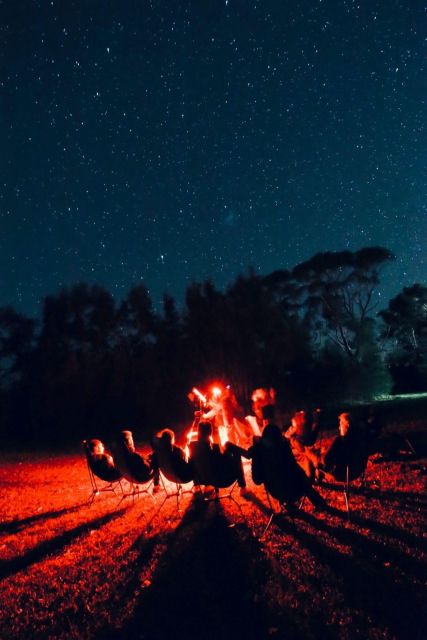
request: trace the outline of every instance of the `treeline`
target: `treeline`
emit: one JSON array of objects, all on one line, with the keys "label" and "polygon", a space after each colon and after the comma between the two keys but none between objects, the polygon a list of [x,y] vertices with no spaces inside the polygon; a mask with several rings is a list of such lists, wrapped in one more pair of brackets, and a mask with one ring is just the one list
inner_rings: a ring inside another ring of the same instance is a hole
[{"label": "treeline", "polygon": [[352,251],[320,253],[290,271],[278,270],[264,277],[251,272],[240,276],[222,293],[209,281],[188,286],[184,308],[178,312],[174,300],[165,294],[161,313],[155,312],[147,289],[142,285],[134,287],[119,305],[104,287],[82,283],[45,298],[40,323],[7,307],[0,309],[0,434],[3,440],[63,442],[94,435],[105,437],[121,428],[129,427],[141,438],[158,428],[191,420],[192,408],[186,396],[191,388],[219,379],[231,384],[243,406],[248,410],[251,390],[257,386],[274,386],[282,403],[288,408],[317,403],[371,398],[392,391],[417,391],[427,389],[427,288],[418,284],[406,288],[378,315],[376,291],[384,268],[394,258],[390,251],[379,246]]}]

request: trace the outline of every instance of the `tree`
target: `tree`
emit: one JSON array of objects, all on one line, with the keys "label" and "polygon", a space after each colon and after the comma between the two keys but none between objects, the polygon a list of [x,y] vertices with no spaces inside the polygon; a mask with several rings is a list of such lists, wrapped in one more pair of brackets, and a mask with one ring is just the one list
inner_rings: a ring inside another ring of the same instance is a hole
[{"label": "tree", "polygon": [[185,419],[188,407],[187,396],[189,390],[194,383],[188,365],[188,354],[184,342],[183,324],[172,297],[165,294],[163,298],[163,314],[157,318],[155,332],[156,341],[154,351],[152,378],[154,382],[154,396],[156,400],[156,420],[163,424],[168,424],[172,421],[180,421]]},{"label": "tree", "polygon": [[115,326],[115,305],[111,294],[103,288],[97,285],[89,285],[85,283],[80,283],[68,289],[64,288],[56,295],[45,297],[40,343],[43,349],[54,350],[63,357],[72,352],[77,353],[99,353],[109,349]]},{"label": "tree", "polygon": [[18,313],[11,307],[0,308],[0,387],[7,388],[21,381],[28,371],[29,359],[31,357],[35,344],[35,321],[24,316]]},{"label": "tree", "polygon": [[297,315],[291,316],[279,306],[271,289],[266,285],[263,277],[249,273],[239,277],[230,285],[225,294],[218,292],[211,283],[194,284],[187,290],[187,305],[184,322],[187,351],[198,381],[203,382],[218,377],[231,384],[240,401],[248,403],[253,387],[269,385],[281,387],[284,381],[309,353],[309,336]]},{"label": "tree", "polygon": [[303,368],[309,356],[310,346],[309,336],[302,321],[283,304],[279,304],[275,293],[267,279],[250,273],[246,276],[239,276],[227,291],[230,319],[234,332],[229,348],[229,366],[233,366],[231,374],[235,387],[238,383],[242,388],[242,394],[247,400],[254,386],[273,386],[280,389],[286,380],[298,370]]},{"label": "tree", "polygon": [[320,253],[294,268],[292,275],[299,286],[296,292],[301,305],[306,311],[313,327],[319,332],[322,345],[325,338],[330,340],[342,350],[350,359],[363,360],[365,347],[370,342],[372,319],[372,314],[377,304],[374,297],[374,292],[380,281],[380,273],[383,267],[393,259],[393,254],[387,249],[380,247],[370,247],[354,252],[349,251]]},{"label": "tree", "polygon": [[116,427],[119,420],[122,425],[126,424],[140,436],[150,425],[156,411],[157,401],[155,394],[156,383],[155,378],[156,365],[155,360],[155,333],[158,319],[154,311],[149,292],[143,283],[132,288],[120,306],[117,315],[117,323],[116,340],[113,359],[114,367],[111,391],[116,400],[116,409],[112,413],[115,419]]},{"label": "tree", "polygon": [[394,341],[395,345],[408,355],[411,360],[415,361],[426,360],[427,356],[427,287],[420,284],[415,284],[410,287],[405,287],[397,296],[390,300],[388,308],[379,313],[384,325],[383,336]]},{"label": "tree", "polygon": [[379,313],[383,323],[382,335],[389,347],[389,360],[393,377],[395,382],[395,392],[404,392],[424,391],[427,387],[427,287],[417,283],[409,287],[406,287],[395,297],[389,303],[388,308]]},{"label": "tree", "polygon": [[228,334],[229,323],[227,302],[225,296],[217,290],[212,282],[208,280],[203,283],[192,283],[186,290],[186,304],[183,317],[183,323],[185,346],[190,367],[199,383],[205,379],[224,378],[227,374],[227,356],[229,339]]},{"label": "tree", "polygon": [[18,437],[28,437],[30,433],[28,415],[28,388],[31,378],[30,374],[35,345],[35,321],[18,313],[11,307],[2,307],[0,311],[0,438],[14,439]]},{"label": "tree", "polygon": [[48,437],[58,440],[65,437],[78,437],[97,427],[108,414],[108,400],[105,376],[106,368],[105,364],[110,352],[114,336],[116,317],[115,305],[111,294],[100,286],[80,283],[70,288],[63,288],[58,294],[45,297],[42,324],[34,366],[31,393],[31,418],[34,423],[33,432],[38,431]]},{"label": "tree", "polygon": [[355,252],[348,251],[320,253],[293,269],[291,276],[284,279],[284,287],[288,297],[298,303],[300,309],[310,326],[318,366],[328,369],[331,352],[336,363],[341,352],[342,360],[338,368],[343,370],[341,389],[331,387],[329,394],[349,398],[368,398],[381,393],[387,393],[390,388],[390,378],[384,365],[383,358],[378,346],[375,323],[373,315],[377,304],[374,294],[380,280],[381,271],[393,258],[393,254],[387,249],[380,247],[368,247]]}]

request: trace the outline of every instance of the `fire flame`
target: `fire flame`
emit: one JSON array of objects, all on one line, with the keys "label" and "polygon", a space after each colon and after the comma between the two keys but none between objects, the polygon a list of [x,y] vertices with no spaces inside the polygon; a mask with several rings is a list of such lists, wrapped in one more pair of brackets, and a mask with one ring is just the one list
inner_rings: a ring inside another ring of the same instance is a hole
[{"label": "fire flame", "polygon": [[225,444],[229,439],[228,431],[228,427],[224,426],[219,426],[218,429],[218,434],[221,448],[223,448]]},{"label": "fire flame", "polygon": [[220,387],[216,386],[213,386],[211,389],[211,393],[214,398],[217,399],[222,395],[222,391]]},{"label": "fire flame", "polygon": [[207,403],[207,399],[205,395],[204,395],[195,387],[193,387],[192,391],[199,399],[203,404],[205,404]]}]

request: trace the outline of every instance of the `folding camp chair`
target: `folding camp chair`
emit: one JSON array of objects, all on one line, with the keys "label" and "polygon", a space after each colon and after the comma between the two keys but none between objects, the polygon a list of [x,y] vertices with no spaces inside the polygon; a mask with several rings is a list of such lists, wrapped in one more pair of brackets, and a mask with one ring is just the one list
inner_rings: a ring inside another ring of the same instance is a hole
[{"label": "folding camp chair", "polygon": [[121,501],[130,496],[131,496],[134,503],[135,498],[143,494],[148,494],[154,499],[149,490],[153,483],[153,477],[154,473],[151,463],[141,454],[136,452],[133,441],[132,432],[127,430],[121,432],[120,436],[113,446],[114,458],[118,469],[131,486],[131,492],[123,494]]},{"label": "folding camp chair", "polygon": [[352,484],[359,479],[363,488],[366,484],[365,479],[365,475],[369,456],[367,451],[354,452],[354,453],[351,459],[347,460],[342,466],[325,474],[326,478],[330,477],[335,481],[339,483],[343,493],[346,509],[349,519],[350,517],[350,495]]},{"label": "folding camp chair", "polygon": [[[159,474],[159,478],[166,495],[163,502],[160,507],[159,512],[167,500],[175,497],[177,510],[179,511],[179,505],[181,496],[186,493],[193,493],[192,489],[184,490],[183,486],[193,481],[193,467],[191,463],[186,461],[182,450],[163,437],[155,437],[152,442],[154,455],[153,460]],[[171,491],[166,481],[175,485],[176,491]]]},{"label": "folding camp chair", "polygon": [[[214,498],[203,498],[208,501],[213,500],[217,501],[221,499],[231,499],[238,504],[232,495],[238,483],[239,472],[238,472],[236,459],[230,454],[221,454],[216,444],[212,450],[202,442],[194,442],[191,446],[191,460],[194,471],[194,484],[196,488],[211,486],[214,488]],[[220,494],[220,489],[228,489],[228,493]]]},{"label": "folding camp chair", "polygon": [[[85,454],[87,465],[92,491],[88,501],[91,505],[96,496],[103,492],[112,492],[116,494],[118,486],[123,494],[123,488],[121,483],[122,475],[115,465],[111,456],[105,452],[104,444],[99,439],[92,439],[88,441],[84,440],[82,443]],[[99,479],[103,484],[99,486]]]},{"label": "folding camp chair", "polygon": [[[268,522],[261,536],[262,538],[270,527],[274,517],[283,512],[290,514],[296,509],[302,507],[304,497],[308,497],[312,504],[325,506],[324,500],[312,487],[310,482],[292,455],[288,441],[283,439],[280,429],[275,425],[271,423],[265,427],[262,437],[254,440],[254,444],[248,453],[252,459],[252,476],[255,484],[263,484],[266,492],[271,512]],[[280,506],[280,512],[274,510],[271,498],[277,500]]]}]

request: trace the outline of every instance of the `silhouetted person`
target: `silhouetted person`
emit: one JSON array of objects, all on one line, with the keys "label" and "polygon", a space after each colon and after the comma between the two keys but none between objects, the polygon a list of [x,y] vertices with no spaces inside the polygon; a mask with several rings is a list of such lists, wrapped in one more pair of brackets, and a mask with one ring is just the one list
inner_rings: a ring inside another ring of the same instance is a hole
[{"label": "silhouetted person", "polygon": [[210,422],[200,422],[198,426],[198,441],[190,443],[190,457],[193,468],[194,478],[194,483],[201,485],[210,485],[216,487],[226,487],[236,480],[241,489],[241,493],[244,494],[246,485],[242,464],[240,456],[234,449],[221,452],[219,445],[212,443],[212,426]]},{"label": "silhouetted person", "polygon": [[347,467],[349,468],[350,477],[357,477],[366,465],[368,454],[366,443],[363,434],[355,427],[353,418],[350,413],[345,412],[339,415],[339,435],[334,438],[330,446],[323,456],[323,463],[322,468],[325,473],[331,475],[337,480],[342,481],[346,481]]},{"label": "silhouetted person", "polygon": [[364,419],[364,432],[370,454],[383,452],[385,445],[385,440],[381,437],[383,428],[382,418],[379,412],[372,406],[370,406]]},{"label": "silhouetted person", "polygon": [[252,447],[246,451],[237,447],[242,456],[252,459],[252,476],[255,484],[265,484],[266,491],[291,511],[296,503],[302,496],[307,496],[315,506],[327,506],[323,499],[313,488],[309,480],[302,469],[297,463],[293,455],[288,441],[283,437],[279,427],[270,421],[265,427],[260,438],[255,438]]},{"label": "silhouetted person", "polygon": [[98,439],[92,439],[87,442],[85,440],[82,444],[86,445],[86,450],[89,464],[93,472],[100,478],[108,482],[113,482],[119,479],[121,475],[115,464],[112,456],[105,451],[104,443]]},{"label": "silhouetted person", "polygon": [[184,484],[191,481],[193,478],[192,466],[190,462],[187,462],[184,450],[175,444],[175,433],[170,429],[163,429],[153,440],[153,452],[151,459],[154,472],[154,483],[155,487],[159,487],[159,472],[162,471],[167,479],[176,482]]},{"label": "silhouetted person", "polygon": [[119,440],[115,443],[113,451],[116,465],[122,473],[124,477],[132,483],[145,483],[152,477],[153,473],[152,466],[148,458],[135,450],[132,432],[127,430],[121,432]]},{"label": "silhouetted person", "polygon": [[253,390],[251,397],[253,415],[248,415],[245,419],[251,428],[252,436],[261,436],[262,430],[266,425],[268,420],[266,416],[267,415],[273,416],[275,412],[276,392],[274,388],[257,388]]},{"label": "silhouetted person", "polygon": [[292,452],[296,460],[303,470],[309,479],[313,481],[315,477],[318,463],[318,457],[312,448],[316,441],[319,427],[319,416],[317,411],[313,412],[313,416],[311,422],[307,419],[307,415],[305,411],[296,411],[292,416],[291,421],[291,425],[287,430],[284,435],[290,442]]}]

